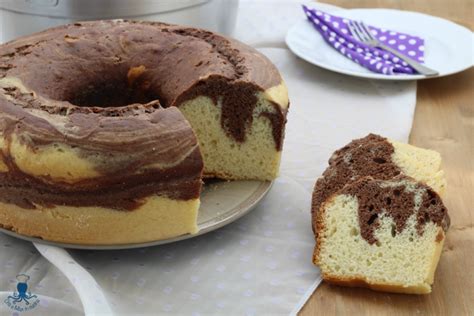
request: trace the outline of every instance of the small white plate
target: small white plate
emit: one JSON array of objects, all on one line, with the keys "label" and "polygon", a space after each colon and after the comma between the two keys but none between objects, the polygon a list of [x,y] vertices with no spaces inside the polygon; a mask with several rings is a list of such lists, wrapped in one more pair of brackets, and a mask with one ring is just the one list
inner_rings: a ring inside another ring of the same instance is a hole
[{"label": "small white plate", "polygon": [[[320,9],[329,13],[351,19],[361,20],[370,25],[419,36],[425,39],[425,65],[439,72],[439,77],[456,73],[472,67],[474,63],[474,37],[472,32],[466,28],[444,19],[420,13],[387,9],[357,9],[347,10],[339,8],[333,8],[321,7]],[[289,48],[297,55],[308,62],[329,70],[353,76],[375,79],[394,80],[414,80],[432,78],[421,75],[385,75],[372,72],[343,56],[326,43],[320,33],[316,31],[307,19],[302,19],[287,32],[286,41]],[[318,8],[317,4],[309,6]]]},{"label": "small white plate", "polygon": [[14,237],[29,241],[66,248],[96,250],[112,250],[138,248],[154,246],[178,241],[195,237],[217,229],[231,223],[251,211],[268,192],[271,187],[273,182],[252,181],[216,181],[212,180],[205,184],[201,197],[201,204],[198,215],[198,221],[199,232],[196,234],[188,234],[168,239],[142,243],[107,245],[92,245],[72,244],[48,241],[38,238],[31,237],[19,234],[6,229],[0,228],[0,232],[7,234]]}]

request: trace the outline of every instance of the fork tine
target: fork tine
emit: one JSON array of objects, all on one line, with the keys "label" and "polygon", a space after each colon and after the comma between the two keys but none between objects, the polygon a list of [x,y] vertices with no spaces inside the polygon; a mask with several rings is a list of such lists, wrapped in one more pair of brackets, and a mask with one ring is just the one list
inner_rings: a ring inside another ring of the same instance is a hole
[{"label": "fork tine", "polygon": [[370,40],[375,40],[375,39],[368,27],[369,26],[366,26],[364,22],[360,21],[362,22],[359,22],[359,24],[361,28],[364,32],[368,36]]},{"label": "fork tine", "polygon": [[348,26],[351,33],[353,37],[356,37],[354,38],[358,39],[358,34],[356,34],[355,30],[352,24],[352,20],[351,22],[350,20]]},{"label": "fork tine", "polygon": [[358,32],[360,36],[363,40],[365,42],[369,41],[370,39],[362,29],[358,21],[353,21],[353,25],[357,32]]},{"label": "fork tine", "polygon": [[357,28],[354,22],[355,21],[349,21],[349,28],[353,36],[358,40],[362,42],[366,41],[365,40],[361,33]]}]

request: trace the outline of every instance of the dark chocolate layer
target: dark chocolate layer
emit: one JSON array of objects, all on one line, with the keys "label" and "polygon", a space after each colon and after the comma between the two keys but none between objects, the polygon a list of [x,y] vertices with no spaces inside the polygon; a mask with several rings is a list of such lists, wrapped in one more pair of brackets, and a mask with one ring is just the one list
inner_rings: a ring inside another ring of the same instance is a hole
[{"label": "dark chocolate layer", "polygon": [[334,152],[329,161],[329,166],[324,172],[321,178],[317,180],[313,193],[312,202],[313,230],[315,230],[316,220],[316,215],[323,202],[330,196],[334,194],[348,183],[360,179],[361,177],[370,176],[377,179],[390,179],[400,174],[401,171],[396,164],[392,162],[391,157],[394,151],[392,144],[385,138],[370,133],[368,136],[360,139],[354,140],[342,148]]},{"label": "dark chocolate layer", "polygon": [[[157,195],[178,200],[184,200],[195,199],[199,197],[201,186],[201,182],[199,166],[200,156],[198,148],[193,154],[196,164],[189,159],[176,167],[165,170],[153,170],[133,175],[122,173],[111,176],[85,180],[72,184],[54,182],[48,183],[47,179],[39,179],[25,174],[19,171],[6,173],[0,173],[0,201],[5,203],[14,204],[27,209],[33,209],[38,205],[49,207],[60,205],[82,207],[92,206],[109,208],[119,210],[134,210],[143,204],[148,197]],[[189,173],[191,169],[196,169],[193,175]]]},{"label": "dark chocolate layer", "polygon": [[408,220],[414,213],[416,216],[416,227],[418,235],[422,235],[426,223],[431,222],[441,227],[447,232],[449,224],[449,220],[446,209],[439,195],[428,186],[405,176],[398,176],[390,180],[377,180],[370,177],[366,177],[347,185],[340,191],[336,194],[345,194],[352,195],[357,197],[359,206],[358,211],[361,236],[370,244],[375,244],[377,240],[374,233],[377,228],[380,227],[380,220],[381,216],[387,216],[392,218],[394,222],[392,229],[392,235],[394,237],[405,229]]}]

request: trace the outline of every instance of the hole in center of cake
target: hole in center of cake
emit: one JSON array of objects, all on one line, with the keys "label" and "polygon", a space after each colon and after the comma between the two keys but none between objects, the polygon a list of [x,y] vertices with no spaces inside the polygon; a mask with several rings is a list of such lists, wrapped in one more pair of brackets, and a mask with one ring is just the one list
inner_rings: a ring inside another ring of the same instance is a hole
[{"label": "hole in center of cake", "polygon": [[154,88],[151,81],[147,75],[147,70],[145,66],[141,65],[134,67],[130,67],[126,73],[119,73],[114,76],[103,77],[95,82],[91,82],[81,88],[76,90],[66,101],[78,106],[87,107],[120,107],[137,103],[144,104],[160,99]]}]

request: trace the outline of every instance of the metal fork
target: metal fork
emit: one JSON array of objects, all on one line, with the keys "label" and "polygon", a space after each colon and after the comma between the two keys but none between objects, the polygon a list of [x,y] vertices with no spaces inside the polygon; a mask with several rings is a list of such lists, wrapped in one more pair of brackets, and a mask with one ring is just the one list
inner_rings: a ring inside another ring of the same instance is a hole
[{"label": "metal fork", "polygon": [[353,36],[361,42],[369,46],[381,48],[395,55],[399,58],[404,61],[419,73],[423,75],[430,76],[434,76],[438,75],[438,72],[425,66],[406,56],[402,54],[388,46],[378,41],[372,34],[367,26],[363,22],[351,21],[349,23],[349,28]]}]

